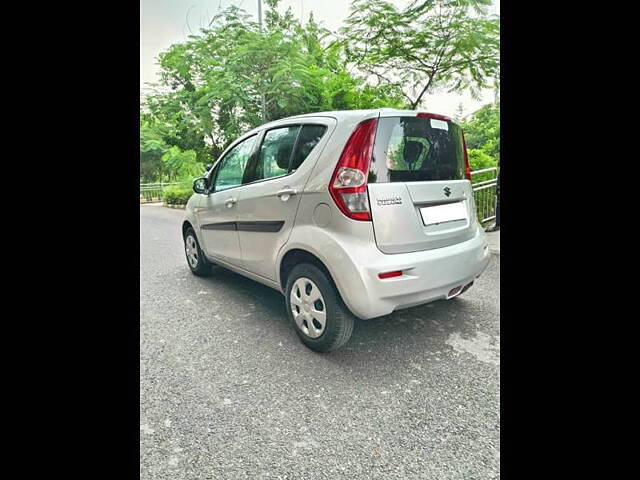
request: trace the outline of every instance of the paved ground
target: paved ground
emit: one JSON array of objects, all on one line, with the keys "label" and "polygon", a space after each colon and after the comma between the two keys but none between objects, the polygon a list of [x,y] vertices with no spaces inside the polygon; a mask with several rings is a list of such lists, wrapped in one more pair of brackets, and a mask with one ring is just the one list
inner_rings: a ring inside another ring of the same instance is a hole
[{"label": "paved ground", "polygon": [[414,308],[358,324],[349,345],[331,354],[316,354],[302,345],[286,320],[283,297],[277,292],[225,270],[216,269],[210,278],[202,279],[190,274],[184,257],[179,226],[184,212],[155,205],[140,206],[141,239],[140,298],[140,466],[142,479],[486,479],[499,477],[499,258],[495,254],[487,271],[467,293],[457,299]]},{"label": "paved ground", "polygon": [[496,230],[498,231],[490,232],[486,232],[490,249],[492,253],[495,253],[500,254],[500,230]]}]

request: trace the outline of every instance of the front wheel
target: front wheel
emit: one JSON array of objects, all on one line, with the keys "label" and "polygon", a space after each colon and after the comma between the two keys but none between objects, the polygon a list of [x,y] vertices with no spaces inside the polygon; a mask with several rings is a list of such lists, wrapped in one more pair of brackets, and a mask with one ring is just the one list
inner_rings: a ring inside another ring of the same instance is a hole
[{"label": "front wheel", "polygon": [[185,251],[187,262],[192,273],[198,276],[205,276],[210,273],[212,265],[205,256],[200,247],[195,233],[191,227],[186,232],[184,237]]},{"label": "front wheel", "polygon": [[285,291],[288,315],[295,328],[297,334],[304,344],[311,349],[320,352],[327,352],[335,350],[347,343],[351,336],[354,328],[355,318],[343,303],[331,282],[321,270],[312,264],[302,263],[293,268],[288,278]]}]

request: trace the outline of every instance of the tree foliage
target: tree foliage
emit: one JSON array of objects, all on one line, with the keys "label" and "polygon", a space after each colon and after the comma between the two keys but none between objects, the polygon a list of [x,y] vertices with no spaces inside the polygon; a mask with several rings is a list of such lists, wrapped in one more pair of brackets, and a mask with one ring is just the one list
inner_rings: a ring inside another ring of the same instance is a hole
[{"label": "tree foliage", "polygon": [[481,89],[492,86],[497,78],[499,66],[499,23],[497,18],[486,15],[486,7],[492,0],[442,0],[414,1],[405,9],[400,9],[387,0],[353,0],[352,12],[342,33],[348,48],[349,59],[381,83],[395,86],[401,90],[413,109],[421,105],[425,95],[439,89],[447,89],[450,93],[468,90],[477,98]]},{"label": "tree foliage", "polygon": [[[469,162],[472,170],[478,170],[498,166],[500,157],[500,103],[485,105],[477,111],[466,121],[462,123],[469,157]],[[495,177],[494,173],[491,172],[483,174],[478,174],[473,177],[474,182],[478,182],[491,179]]]},{"label": "tree foliage", "polygon": [[[221,11],[206,28],[159,54],[159,82],[141,107],[140,152],[140,181],[180,181],[201,174],[205,164],[218,157],[231,141],[250,129],[262,124],[262,98],[266,99],[266,121],[309,112],[387,107],[414,108],[420,105],[426,93],[446,88],[453,92],[468,89],[473,93],[496,82],[498,70],[499,27],[497,19],[486,16],[485,9],[490,0],[415,0],[403,11],[385,0],[354,0],[346,28],[337,37],[316,22],[311,14],[303,25],[295,18],[290,9],[282,13],[278,10],[279,0],[265,0],[265,20],[263,28],[246,12],[234,6]],[[482,111],[466,127],[471,158],[478,164],[499,158],[499,115]]]},{"label": "tree foliage", "polygon": [[162,179],[163,175],[163,166],[162,157],[168,148],[168,146],[149,122],[141,122],[140,133],[140,177],[142,182],[147,183]]},{"label": "tree foliage", "polygon": [[277,9],[279,0],[267,0],[264,31],[243,11],[233,5],[214,17],[209,27],[159,55],[160,83],[146,101],[142,121],[154,127],[161,140],[168,146],[195,152],[197,161],[205,163],[218,156],[230,142],[246,131],[263,123],[261,112],[261,97],[265,95],[267,120],[274,120],[293,115],[317,111],[384,107],[405,107],[399,88],[390,85],[370,86],[364,77],[348,71],[344,45],[331,37],[330,32],[318,25],[311,15],[303,27],[289,9],[282,15]]},{"label": "tree foliage", "polygon": [[477,149],[498,161],[500,157],[500,103],[486,105],[473,114],[462,126],[465,133],[465,140],[469,149]]},{"label": "tree foliage", "polygon": [[196,152],[192,150],[182,151],[178,146],[174,146],[167,149],[161,159],[167,172],[169,172],[168,181],[180,181],[184,182],[194,178],[203,173],[205,166],[200,162],[198,162]]}]

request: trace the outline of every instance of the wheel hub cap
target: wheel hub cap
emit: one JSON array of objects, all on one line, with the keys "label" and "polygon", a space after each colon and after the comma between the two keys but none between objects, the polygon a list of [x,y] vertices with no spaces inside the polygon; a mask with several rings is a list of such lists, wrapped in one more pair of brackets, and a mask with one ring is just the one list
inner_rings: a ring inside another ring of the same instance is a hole
[{"label": "wheel hub cap", "polygon": [[290,304],[294,319],[297,326],[304,334],[312,338],[316,338],[323,334],[326,324],[326,306],[322,295],[316,284],[312,280],[302,277],[295,281],[290,296]]},{"label": "wheel hub cap", "polygon": [[188,261],[192,268],[196,268],[198,263],[198,254],[197,245],[195,240],[190,234],[185,240],[185,250]]}]

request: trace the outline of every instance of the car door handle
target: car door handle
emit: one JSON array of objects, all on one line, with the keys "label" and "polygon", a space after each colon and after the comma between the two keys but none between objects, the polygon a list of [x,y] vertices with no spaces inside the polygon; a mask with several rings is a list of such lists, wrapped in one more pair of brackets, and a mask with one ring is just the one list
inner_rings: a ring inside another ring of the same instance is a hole
[{"label": "car door handle", "polygon": [[279,191],[278,191],[276,195],[283,201],[287,201],[290,197],[297,194],[298,193],[297,189],[293,188],[286,188]]},{"label": "car door handle", "polygon": [[227,199],[224,202],[228,208],[232,208],[237,202],[237,199],[232,197]]}]

